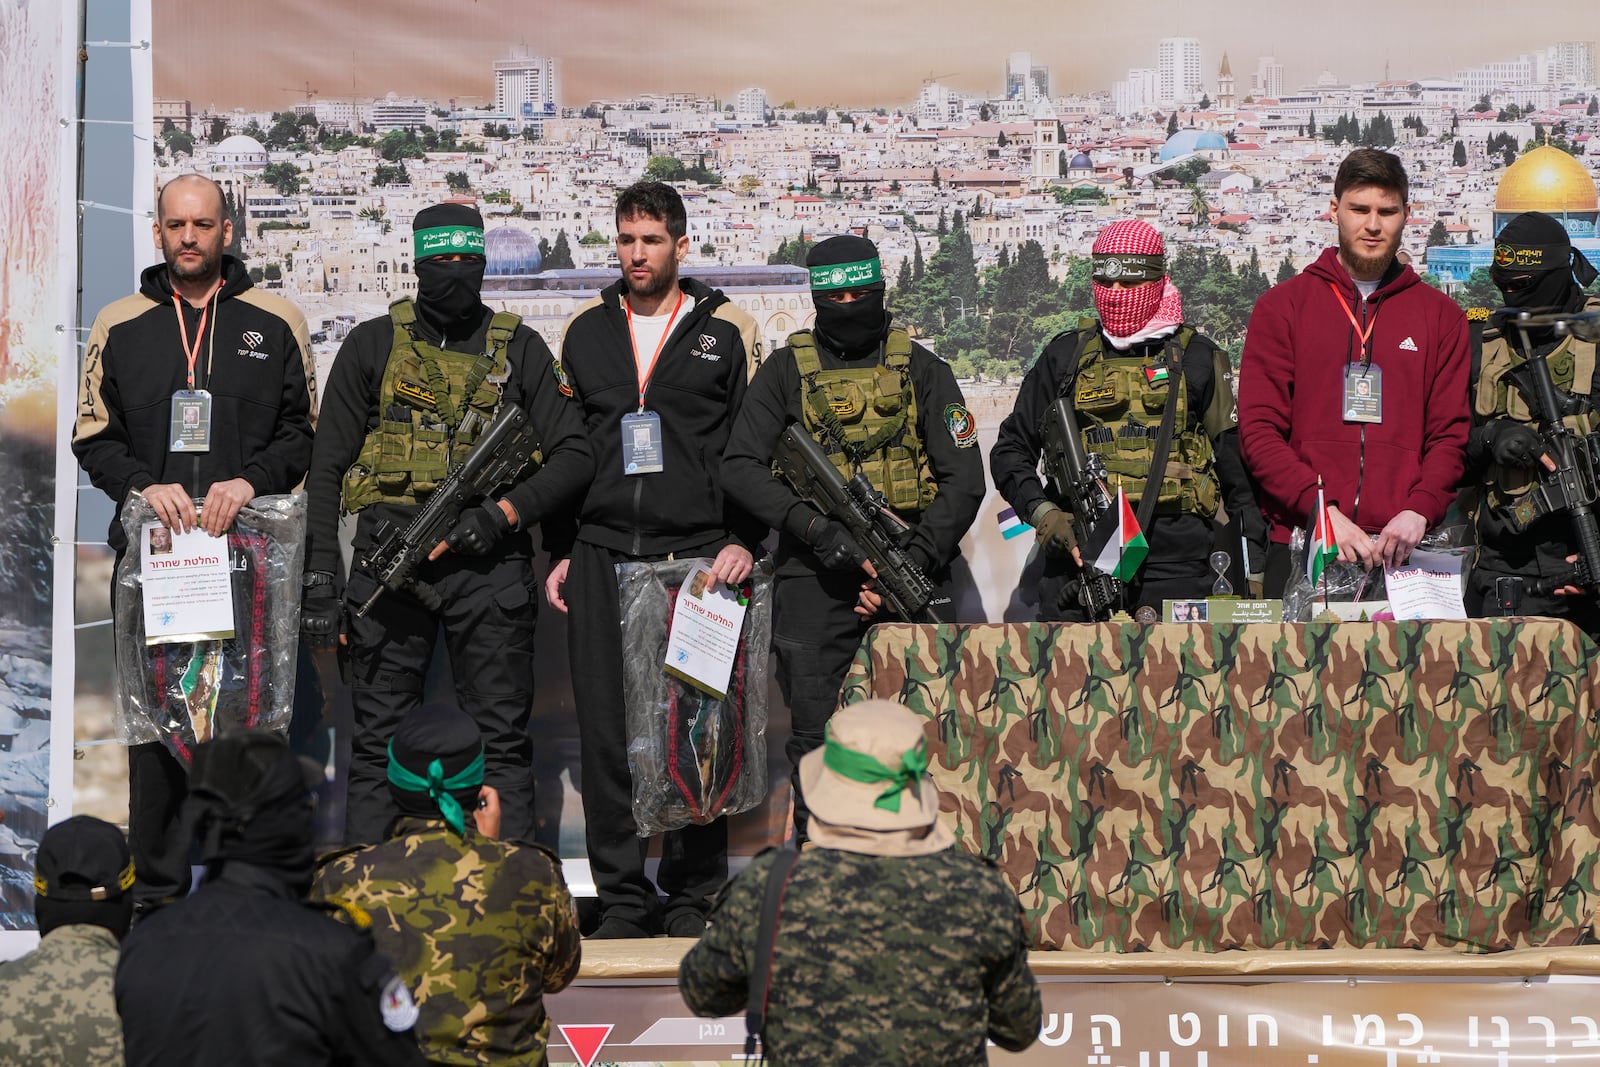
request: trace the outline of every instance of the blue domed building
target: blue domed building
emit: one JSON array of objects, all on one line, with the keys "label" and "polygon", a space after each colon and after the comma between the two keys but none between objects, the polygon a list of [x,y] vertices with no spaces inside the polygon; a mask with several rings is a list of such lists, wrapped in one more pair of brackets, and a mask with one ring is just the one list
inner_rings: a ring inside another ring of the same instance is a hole
[{"label": "blue domed building", "polygon": [[531,234],[510,226],[502,226],[486,231],[485,236],[485,276],[502,277],[538,274],[542,267],[542,256],[540,252],[538,239]]},{"label": "blue domed building", "polygon": [[1178,130],[1164,144],[1159,153],[1159,161],[1163,163],[1192,154],[1197,154],[1211,161],[1221,160],[1228,155],[1228,142],[1224,136],[1214,131],[1191,129]]}]

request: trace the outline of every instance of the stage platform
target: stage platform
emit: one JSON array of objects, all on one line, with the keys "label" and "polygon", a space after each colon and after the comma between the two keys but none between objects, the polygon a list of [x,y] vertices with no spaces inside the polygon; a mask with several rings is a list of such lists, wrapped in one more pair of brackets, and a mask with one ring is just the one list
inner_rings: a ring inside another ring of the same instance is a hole
[{"label": "stage platform", "polygon": [[[991,1063],[1029,1065],[1087,1064],[1108,1067],[1394,1067],[1415,1064],[1503,1065],[1600,1064],[1600,947],[1519,950],[1483,955],[1397,950],[1368,950],[1108,953],[1035,952],[1029,962],[1040,983],[1045,1014],[1039,1042],[1019,1055],[990,1048]],[[552,1019],[551,1063],[634,1065],[742,1064],[743,1018],[696,1019],[676,992],[676,965],[693,941],[663,938],[645,941],[586,941],[580,979],[566,991],[545,1001]]]}]

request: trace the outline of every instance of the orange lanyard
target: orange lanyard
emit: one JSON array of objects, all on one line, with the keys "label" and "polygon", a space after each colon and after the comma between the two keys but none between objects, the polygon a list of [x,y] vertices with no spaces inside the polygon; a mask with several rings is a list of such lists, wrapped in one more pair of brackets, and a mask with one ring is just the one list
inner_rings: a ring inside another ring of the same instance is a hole
[{"label": "orange lanyard", "polygon": [[[639,410],[643,412],[646,388],[666,341],[671,335],[676,318],[683,304],[684,294],[680,289],[677,301],[653,354],[648,368],[644,369],[639,388]],[[641,363],[633,326],[633,316],[630,303],[624,298],[624,306],[627,316],[631,343],[637,366]]]},{"label": "orange lanyard", "polygon": [[1364,331],[1361,328],[1348,303],[1336,283],[1329,281],[1329,286],[1337,298],[1353,329],[1359,334],[1361,341],[1361,357],[1364,365],[1370,365],[1371,359],[1368,348],[1368,342],[1375,327],[1377,312],[1375,308]]},{"label": "orange lanyard", "polygon": [[220,287],[220,282],[208,294],[202,306],[202,314],[199,320],[193,346],[190,345],[182,301],[178,294],[174,292],[174,301],[183,348],[187,361],[187,382],[189,390],[193,390],[195,386],[195,378],[194,371],[200,347],[204,337],[211,302]]}]

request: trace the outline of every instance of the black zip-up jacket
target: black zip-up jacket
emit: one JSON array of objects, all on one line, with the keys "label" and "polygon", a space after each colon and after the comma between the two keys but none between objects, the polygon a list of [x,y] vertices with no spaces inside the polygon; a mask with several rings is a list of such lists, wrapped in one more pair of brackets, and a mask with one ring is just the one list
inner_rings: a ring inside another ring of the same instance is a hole
[{"label": "black zip-up jacket", "polygon": [[[129,493],[156,484],[180,483],[194,496],[203,497],[213,483],[242,476],[258,495],[289,493],[302,481],[310,461],[315,420],[315,371],[305,318],[289,301],[254,288],[242,263],[225,255],[222,288],[211,302],[195,368],[195,388],[212,393],[211,448],[202,454],[171,450],[172,395],[187,388],[187,365],[166,265],[155,265],[142,272],[139,292],[106,306],[95,319],[85,353],[72,448],[91,481],[117,504],[107,538],[118,553],[125,548],[120,525],[121,508]],[[195,342],[203,310],[181,302],[191,345]]]},{"label": "black zip-up jacket", "polygon": [[146,917],[124,939],[115,981],[116,1000],[124,1025],[127,1063],[133,1067],[179,1064],[228,1064],[240,1067],[351,1067],[423,1065],[392,963],[377,951],[370,931],[334,918],[327,907],[309,904],[286,872],[229,860],[190,896]]},{"label": "black zip-up jacket", "polygon": [[[345,339],[331,369],[323,398],[322,413],[308,476],[307,570],[337,573],[339,560],[338,526],[343,478],[359,455],[364,440],[379,423],[381,405],[392,400],[379,397],[394,339],[394,322],[387,313],[360,323]],[[593,461],[579,412],[561,393],[554,374],[552,357],[544,340],[527,326],[518,326],[507,348],[508,375],[502,401],[521,404],[539,434],[544,463],[538,470],[499,495],[510,502],[517,512],[520,531],[564,517],[591,477]],[[473,332],[444,340],[421,314],[415,319],[419,335],[450,351],[483,353],[494,314],[485,306]],[[416,508],[377,503],[362,513],[406,523]]]},{"label": "black zip-up jacket", "polygon": [[722,453],[761,351],[754,321],[721,293],[692,278],[681,278],[679,287],[695,301],[692,309],[678,322],[665,342],[647,385],[644,406],[661,417],[664,459],[662,472],[628,475],[623,471],[621,419],[639,408],[639,375],[623,300],[627,283],[620,279],[576,312],[565,328],[561,356],[565,377],[582,408],[596,463],[594,479],[581,507],[577,527],[562,534],[547,528],[545,541],[555,559],[566,556],[574,539],[636,557],[652,557],[695,549],[712,553],[733,542],[755,551],[767,531],[727,497],[721,479]]},{"label": "black zip-up jacket", "polygon": [[[749,399],[735,426],[725,454],[724,468],[728,489],[764,521],[783,531],[776,553],[779,575],[814,573],[822,569],[814,552],[797,537],[819,513],[771,470],[779,438],[788,424],[802,422],[803,383],[791,348],[784,347],[773,354],[752,382]],[[913,343],[909,369],[917,412],[917,430],[939,493],[924,511],[902,513],[914,528],[907,550],[924,570],[940,570],[959,553],[959,544],[977,514],[986,489],[982,462],[975,431],[968,430],[958,445],[948,422],[953,408],[965,412],[964,398],[949,366],[920,344]],[[836,370],[880,363],[881,350],[854,360],[847,360],[830,351],[818,338],[817,353],[823,370]]]}]

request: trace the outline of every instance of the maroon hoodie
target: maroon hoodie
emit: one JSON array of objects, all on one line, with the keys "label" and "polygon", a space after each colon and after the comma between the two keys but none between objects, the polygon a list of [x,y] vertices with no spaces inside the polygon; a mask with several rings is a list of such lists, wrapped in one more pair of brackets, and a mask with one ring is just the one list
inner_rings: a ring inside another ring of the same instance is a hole
[{"label": "maroon hoodie", "polygon": [[[1305,524],[1315,504],[1318,475],[1323,481],[1328,502],[1366,531],[1377,533],[1401,510],[1420,512],[1431,528],[1443,519],[1462,473],[1470,419],[1468,330],[1463,311],[1448,297],[1424,283],[1409,266],[1391,266],[1377,290],[1364,303],[1333,247],[1300,274],[1273,287],[1257,301],[1249,325],[1239,376],[1240,445],[1246,465],[1260,487],[1259,499],[1270,525],[1270,540],[1286,544],[1293,528]],[[1382,423],[1345,422],[1343,409],[1345,366],[1362,361],[1360,336],[1335,293],[1335,287],[1363,331],[1371,322],[1371,364],[1381,369]]]}]

